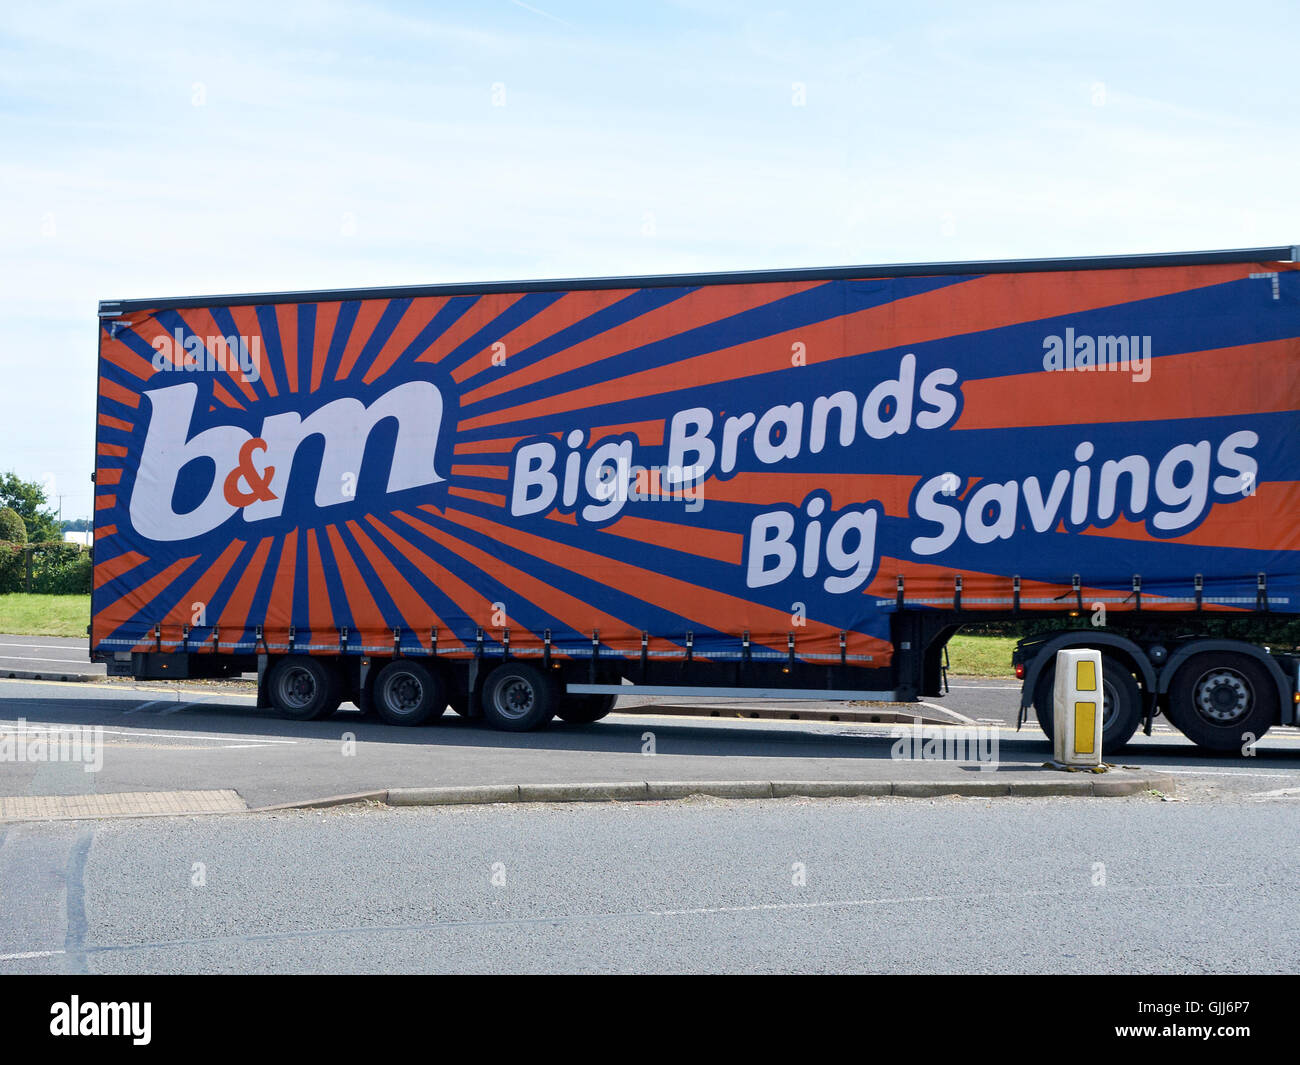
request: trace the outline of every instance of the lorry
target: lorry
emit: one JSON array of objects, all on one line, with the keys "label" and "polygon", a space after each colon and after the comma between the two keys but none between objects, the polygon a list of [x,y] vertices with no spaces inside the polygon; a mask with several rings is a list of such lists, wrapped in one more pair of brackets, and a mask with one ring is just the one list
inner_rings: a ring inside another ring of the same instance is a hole
[{"label": "lorry", "polygon": [[293,719],[320,719],[348,701],[392,724],[421,725],[451,709],[507,731],[602,719],[620,694],[914,700],[946,691],[946,642],[962,627],[987,623],[1024,636],[1013,657],[1023,704],[1048,732],[1055,651],[1090,646],[1104,653],[1104,747],[1113,752],[1161,713],[1200,746],[1242,750],[1274,725],[1297,725],[1300,599],[1300,272],[1295,246],[1178,254],[870,266],[104,301],[100,304],[91,657],[134,679],[224,677],[257,671],[259,703]]}]

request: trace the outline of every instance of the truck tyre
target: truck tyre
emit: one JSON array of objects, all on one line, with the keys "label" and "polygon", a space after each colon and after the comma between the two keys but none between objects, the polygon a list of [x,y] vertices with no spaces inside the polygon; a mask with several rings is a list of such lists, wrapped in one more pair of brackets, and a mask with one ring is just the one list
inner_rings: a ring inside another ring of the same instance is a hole
[{"label": "truck tyre", "polygon": [[341,703],[342,685],[337,672],[329,663],[319,658],[305,655],[294,655],[279,659],[272,668],[268,678],[269,698],[272,706],[285,718],[303,721],[320,719],[334,713]]},{"label": "truck tyre", "polygon": [[591,723],[603,718],[611,712],[617,697],[613,695],[604,695],[588,694],[586,695],[565,695],[561,697],[556,715],[562,720],[568,723],[580,724]]},{"label": "truck tyre", "polygon": [[483,715],[489,724],[498,729],[514,732],[528,731],[548,723],[555,715],[558,703],[558,688],[553,680],[530,665],[509,661],[497,667],[488,677],[481,700]]},{"label": "truck tyre", "polygon": [[438,674],[416,660],[399,658],[390,662],[381,669],[375,680],[372,692],[372,704],[379,718],[388,724],[409,726],[422,724],[442,716],[447,706],[446,686]]},{"label": "truck tyre", "polygon": [[1279,711],[1276,687],[1264,666],[1250,656],[1231,652],[1208,652],[1192,656],[1179,668],[1170,687],[1168,715],[1173,724],[1188,738],[1200,746],[1215,751],[1241,751],[1248,743],[1261,738],[1278,719]]},{"label": "truck tyre", "polygon": [[[1112,656],[1102,655],[1103,714],[1102,749],[1103,755],[1119,752],[1128,744],[1141,722],[1142,703],[1140,689],[1135,679],[1124,664]],[[1041,673],[1035,689],[1034,706],[1040,727],[1050,743],[1054,738],[1053,695],[1055,673],[1054,662]]]}]

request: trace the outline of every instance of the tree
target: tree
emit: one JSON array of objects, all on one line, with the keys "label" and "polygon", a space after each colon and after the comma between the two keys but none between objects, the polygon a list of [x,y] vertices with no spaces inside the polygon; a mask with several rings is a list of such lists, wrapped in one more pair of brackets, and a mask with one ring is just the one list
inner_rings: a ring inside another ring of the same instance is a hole
[{"label": "tree", "polygon": [[17,543],[26,543],[27,539],[26,527],[21,516],[10,507],[0,508],[0,541],[7,541]]},{"label": "tree", "polygon": [[53,514],[44,508],[47,502],[44,490],[38,483],[21,480],[14,472],[0,474],[0,507],[10,508],[18,514],[26,527],[26,540],[31,543],[61,541],[62,537]]}]

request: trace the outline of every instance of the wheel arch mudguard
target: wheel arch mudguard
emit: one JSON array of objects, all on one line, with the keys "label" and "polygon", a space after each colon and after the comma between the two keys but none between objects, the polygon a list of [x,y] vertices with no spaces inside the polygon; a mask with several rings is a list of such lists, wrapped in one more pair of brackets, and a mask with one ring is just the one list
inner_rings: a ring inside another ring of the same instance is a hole
[{"label": "wheel arch mudguard", "polygon": [[271,708],[268,685],[268,676],[270,664],[270,656],[264,652],[257,655],[257,683],[255,708],[260,709],[267,709]]},{"label": "wheel arch mudguard", "polygon": [[1085,630],[1069,630],[1055,636],[1043,643],[1026,667],[1021,696],[1021,710],[1032,706],[1034,692],[1043,670],[1054,664],[1056,652],[1061,649],[1082,646],[1119,652],[1114,656],[1130,661],[1139,677],[1147,701],[1153,699],[1157,690],[1157,676],[1154,668],[1142,647],[1132,640],[1119,634]]},{"label": "wheel arch mudguard", "polygon": [[1198,654],[1215,651],[1241,654],[1253,658],[1262,664],[1276,685],[1280,705],[1279,724],[1295,724],[1297,711],[1292,695],[1293,680],[1288,677],[1276,659],[1257,645],[1226,639],[1199,639],[1181,645],[1172,653],[1160,672],[1157,691],[1162,695],[1167,693],[1178,670],[1187,660]]}]

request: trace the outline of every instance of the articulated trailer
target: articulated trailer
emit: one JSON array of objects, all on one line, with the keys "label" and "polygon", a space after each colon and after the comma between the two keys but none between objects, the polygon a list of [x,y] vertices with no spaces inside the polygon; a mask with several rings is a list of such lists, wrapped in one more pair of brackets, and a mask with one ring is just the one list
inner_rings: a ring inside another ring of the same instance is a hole
[{"label": "articulated trailer", "polygon": [[1272,726],[1297,724],[1300,563],[1300,268],[1294,247],[1109,258],[924,264],[110,301],[100,303],[94,582],[90,653],[113,673],[143,679],[258,675],[259,702],[295,719],[322,718],[347,700],[393,724],[422,724],[452,709],[510,731],[603,718],[621,692],[907,700],[944,693],[946,641],[963,626],[993,622],[1026,635],[1014,654],[1023,700],[1048,730],[1054,651],[1097,646],[1105,658],[1104,748],[1115,751],[1161,712],[1199,745],[1226,751],[1246,747]]}]

